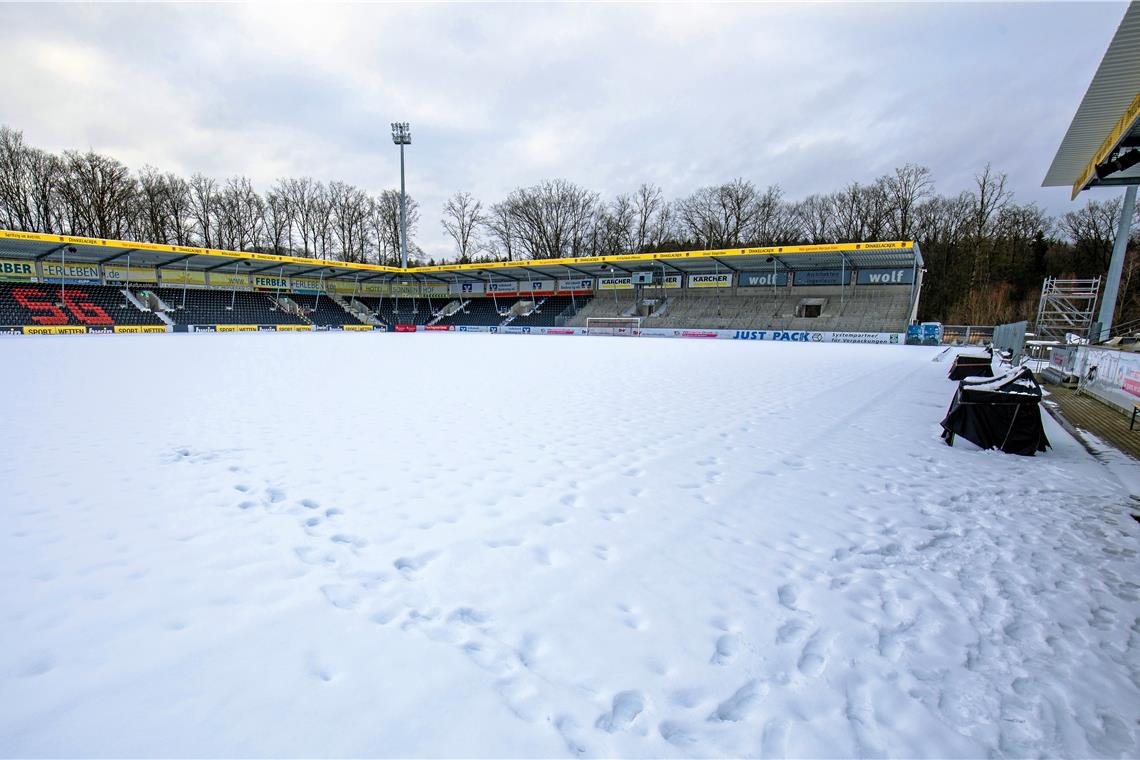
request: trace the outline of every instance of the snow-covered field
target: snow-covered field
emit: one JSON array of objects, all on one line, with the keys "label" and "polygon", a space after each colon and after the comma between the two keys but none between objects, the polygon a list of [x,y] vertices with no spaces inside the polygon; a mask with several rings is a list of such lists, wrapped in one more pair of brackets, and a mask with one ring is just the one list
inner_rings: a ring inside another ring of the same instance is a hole
[{"label": "snow-covered field", "polygon": [[396,755],[465,756],[1136,756],[1140,751],[1140,526],[1128,516],[1129,492],[1049,418],[1053,451],[1027,459],[941,443],[938,425],[954,390],[936,348],[462,335],[243,334],[19,338],[0,340],[0,503],[0,754],[11,756]]}]

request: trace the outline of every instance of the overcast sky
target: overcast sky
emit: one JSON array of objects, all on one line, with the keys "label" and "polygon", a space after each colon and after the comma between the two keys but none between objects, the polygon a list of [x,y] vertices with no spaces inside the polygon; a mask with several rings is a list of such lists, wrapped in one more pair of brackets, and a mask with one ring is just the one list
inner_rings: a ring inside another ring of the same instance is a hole
[{"label": "overcast sky", "polygon": [[91,148],[114,156],[136,169],[146,164],[184,174],[247,175],[264,191],[281,175],[339,179],[373,191],[398,186],[398,154],[390,139],[390,121],[411,121],[414,139],[408,155],[408,191],[422,203],[419,243],[433,256],[452,254],[438,221],[444,198],[460,189],[492,203],[517,186],[560,176],[611,197],[647,181],[661,185],[670,198],[739,176],[763,186],[777,182],[791,199],[876,177],[908,161],[931,167],[940,191],[959,192],[987,160],[1008,173],[1017,198],[1060,212],[1071,208],[1066,188],[1040,189],[1044,173],[1127,6],[1120,2],[997,4],[544,5],[248,6],[190,5],[0,5],[5,50],[0,75],[0,123],[22,130],[28,143],[54,151]]}]

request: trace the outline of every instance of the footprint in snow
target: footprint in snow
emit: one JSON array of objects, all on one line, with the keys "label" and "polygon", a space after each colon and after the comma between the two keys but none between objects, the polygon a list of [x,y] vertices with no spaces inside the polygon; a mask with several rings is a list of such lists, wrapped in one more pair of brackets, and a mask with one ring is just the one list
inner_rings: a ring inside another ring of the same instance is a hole
[{"label": "footprint in snow", "polygon": [[352,609],[359,603],[359,594],[352,588],[343,584],[333,584],[320,587],[322,592],[331,604],[336,607],[342,609]]},{"label": "footprint in snow", "polygon": [[315,547],[309,546],[303,546],[294,548],[294,552],[303,563],[311,565],[332,565],[336,563],[336,558],[332,553],[320,550]]},{"label": "footprint in snow", "polygon": [[587,754],[589,750],[585,743],[579,739],[580,728],[578,724],[572,716],[564,714],[557,717],[554,722],[555,726],[571,753],[578,756]]},{"label": "footprint in snow", "polygon": [[596,722],[596,727],[611,733],[628,728],[645,709],[645,698],[639,691],[631,690],[618,693],[613,699],[611,710],[599,716]]},{"label": "footprint in snow", "polygon": [[711,660],[712,664],[728,664],[735,660],[740,648],[740,637],[735,634],[727,633],[718,637]]},{"label": "footprint in snow", "polygon": [[790,583],[782,585],[778,588],[778,595],[779,603],[786,608],[794,611],[797,610],[796,605],[798,597],[797,589],[795,585]]},{"label": "footprint in snow", "polygon": [[818,676],[826,666],[830,647],[830,637],[818,629],[809,639],[801,653],[797,666],[800,672],[805,676],[812,677]]},{"label": "footprint in snow", "polygon": [[350,534],[335,534],[329,538],[332,543],[349,545],[357,549],[363,548],[368,545],[368,541],[361,537]]},{"label": "footprint in snow", "polygon": [[663,721],[658,728],[659,732],[666,741],[675,746],[684,748],[689,747],[696,743],[698,740],[694,732],[683,724],[677,721]]},{"label": "footprint in snow", "polygon": [[779,718],[775,718],[767,721],[764,726],[761,741],[761,756],[766,757],[787,757],[787,739],[790,726],[789,721]]},{"label": "footprint in snow", "polygon": [[470,607],[460,607],[449,614],[448,621],[454,623],[460,623],[466,625],[478,625],[483,624],[489,621],[490,615]]},{"label": "footprint in snow", "polygon": [[429,551],[418,555],[409,557],[408,556],[398,558],[393,562],[393,566],[403,574],[406,579],[414,579],[415,573],[423,568],[433,559],[437,556],[438,552],[433,551]]},{"label": "footprint in snow", "polygon": [[795,642],[807,631],[807,627],[804,623],[794,620],[785,623],[778,628],[776,639],[776,644],[785,644]]},{"label": "footprint in snow", "polygon": [[738,722],[761,701],[767,690],[765,685],[756,680],[750,680],[737,690],[731,697],[720,703],[709,717],[708,721],[721,722]]},{"label": "footprint in snow", "polygon": [[490,548],[516,547],[521,545],[523,541],[519,538],[512,537],[508,538],[493,539],[486,541],[485,545]]}]

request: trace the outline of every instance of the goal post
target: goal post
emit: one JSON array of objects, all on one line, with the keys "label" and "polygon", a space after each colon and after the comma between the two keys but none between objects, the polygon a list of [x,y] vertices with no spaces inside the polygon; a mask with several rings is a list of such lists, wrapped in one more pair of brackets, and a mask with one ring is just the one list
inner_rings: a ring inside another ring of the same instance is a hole
[{"label": "goal post", "polygon": [[603,318],[589,317],[586,326],[588,335],[602,335],[632,337],[640,337],[641,325],[641,317]]}]

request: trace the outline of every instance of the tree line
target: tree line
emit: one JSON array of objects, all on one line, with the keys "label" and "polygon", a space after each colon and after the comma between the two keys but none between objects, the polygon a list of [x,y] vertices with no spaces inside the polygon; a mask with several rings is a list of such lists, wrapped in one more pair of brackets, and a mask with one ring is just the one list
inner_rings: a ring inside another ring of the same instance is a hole
[{"label": "tree line", "polygon": [[[485,203],[467,192],[457,192],[444,203],[439,222],[454,245],[454,260],[464,263],[758,246],[917,239],[927,266],[920,317],[952,323],[990,324],[1034,317],[1042,280],[1047,276],[1094,277],[1105,273],[1121,209],[1121,199],[1089,200],[1081,207],[1055,218],[1033,203],[1017,203],[1005,174],[988,165],[976,172],[970,188],[955,195],[938,193],[929,169],[909,163],[869,183],[852,182],[832,192],[788,200],[778,185],[761,186],[739,178],[670,200],[658,186],[646,183],[610,199],[560,178],[517,189],[496,202]],[[10,229],[292,255],[353,262],[397,264],[400,250],[399,195],[393,188],[371,193],[340,181],[322,182],[309,178],[282,178],[262,194],[246,176],[217,180],[197,173],[188,179],[147,166],[135,173],[114,158],[90,151],[55,154],[27,145],[19,131],[0,125],[0,225]],[[1122,282],[1118,320],[1140,319],[1140,264],[1135,224]],[[408,240],[413,264],[434,264],[414,242],[420,223],[420,205],[408,197]]]}]

